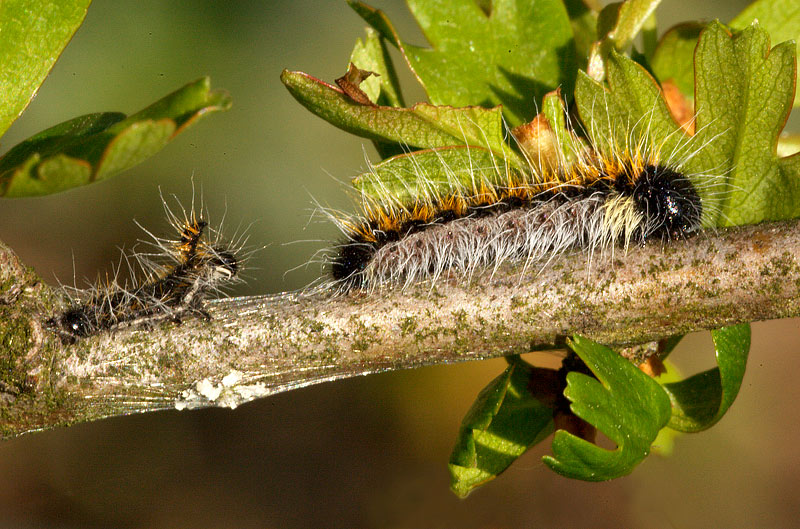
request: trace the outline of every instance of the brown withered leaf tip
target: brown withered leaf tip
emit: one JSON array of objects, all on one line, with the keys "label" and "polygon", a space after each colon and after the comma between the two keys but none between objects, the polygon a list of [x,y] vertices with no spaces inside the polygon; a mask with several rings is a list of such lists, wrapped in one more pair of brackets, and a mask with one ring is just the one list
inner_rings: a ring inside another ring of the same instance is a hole
[{"label": "brown withered leaf tip", "polygon": [[345,75],[335,80],[336,84],[341,88],[344,93],[354,101],[362,105],[377,106],[369,98],[365,92],[359,88],[359,84],[372,75],[380,75],[376,73],[358,68],[351,62],[348,71]]},{"label": "brown withered leaf tip", "polygon": [[662,84],[663,95],[672,116],[675,120],[684,130],[688,135],[693,135],[695,131],[695,126],[693,106],[688,100],[680,91],[676,83],[671,79],[667,79]]},{"label": "brown withered leaf tip", "polygon": [[516,127],[510,132],[530,162],[534,164],[539,172],[554,171],[561,165],[560,148],[557,137],[544,114],[540,113],[531,121]]}]

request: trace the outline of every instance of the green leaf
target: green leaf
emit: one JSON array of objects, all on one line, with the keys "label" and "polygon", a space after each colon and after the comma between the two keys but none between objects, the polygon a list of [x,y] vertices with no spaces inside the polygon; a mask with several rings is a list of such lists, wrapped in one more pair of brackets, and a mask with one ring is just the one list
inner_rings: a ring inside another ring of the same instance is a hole
[{"label": "green leaf", "polygon": [[673,409],[669,427],[684,432],[696,432],[709,428],[722,418],[734,401],[739,391],[745,371],[750,345],[750,324],[741,324],[712,331],[718,367],[695,375],[683,381],[667,383],[663,385],[671,400]]},{"label": "green leaf", "polygon": [[[690,99],[694,97],[694,79],[693,56],[699,35],[705,24],[689,22],[671,28],[662,37],[651,65],[654,71],[660,80],[674,79],[683,94]],[[757,20],[759,24],[770,36],[772,42],[777,43],[792,40],[800,40],[800,4],[793,0],[760,0],[751,4],[731,21],[730,26],[738,30],[743,30]],[[800,105],[800,91],[795,91],[794,106]]]},{"label": "green leaf", "polygon": [[613,20],[613,26],[609,28],[599,27],[600,34],[605,34],[607,39],[613,42],[617,50],[623,50],[630,46],[633,40],[640,32],[662,0],[628,0],[624,2],[609,5],[602,11],[606,12],[601,15],[601,20],[605,19],[602,25],[607,26],[609,20]]},{"label": "green leaf", "polygon": [[628,1],[609,4],[600,12],[597,23],[597,35],[603,37],[592,46],[586,71],[589,77],[597,81],[602,81],[606,75],[606,62],[611,54],[618,50],[622,51],[629,47],[634,39],[644,28],[648,31],[645,37],[646,50],[648,53],[654,30],[654,12],[661,0],[626,0]]},{"label": "green leaf", "polygon": [[349,0],[351,7],[388,40],[398,47],[427,93],[431,104],[438,105],[469,106],[476,105],[487,107],[502,104],[505,117],[513,127],[533,118],[544,94],[560,86],[569,94],[572,89],[576,69],[573,35],[569,17],[563,3],[557,0],[539,0],[533,3],[514,0],[495,0],[488,15],[474,0],[409,0],[408,4],[432,48],[419,47],[402,42],[384,13],[362,3]]},{"label": "green leaf", "polygon": [[[757,20],[759,25],[770,35],[772,42],[779,43],[791,40],[796,41],[800,40],[800,4],[795,0],[757,0],[751,4],[731,21],[730,26],[735,29],[742,30],[748,27],[753,21]],[[800,106],[800,90],[795,95],[793,106]]]},{"label": "green leaf", "polygon": [[515,164],[521,163],[520,159],[504,142],[504,126],[500,108],[463,107],[457,108],[420,103],[410,108],[399,108],[365,105],[354,102],[339,89],[301,72],[284,71],[281,78],[292,95],[309,110],[341,129],[356,135],[378,141],[390,142],[423,149],[459,145],[471,145],[484,147]]},{"label": "green leaf", "polygon": [[608,59],[607,88],[584,74],[580,74],[576,86],[576,102],[581,118],[594,142],[601,150],[608,151],[620,146],[631,146],[643,141],[651,148],[661,147],[663,155],[668,156],[689,140],[674,121],[657,85],[647,72],[638,64],[624,56],[612,51]]},{"label": "green leaf", "polygon": [[564,158],[568,162],[572,162],[576,160],[579,153],[583,151],[584,147],[580,139],[576,136],[567,128],[566,117],[566,109],[563,101],[558,91],[547,94],[544,98],[542,112],[555,135],[556,143],[559,147]]},{"label": "green leaf", "polygon": [[694,96],[694,53],[698,38],[705,24],[690,22],[671,27],[662,37],[655,51],[651,64],[653,71],[661,82],[672,79],[682,94],[693,101]]},{"label": "green leaf", "polygon": [[585,67],[587,59],[593,43],[598,39],[597,32],[597,23],[598,13],[592,9],[582,0],[565,0],[564,3],[572,26],[577,58],[578,56],[579,67]]},{"label": "green leaf", "polygon": [[372,167],[371,171],[355,177],[351,183],[357,190],[371,197],[378,198],[390,197],[399,204],[407,205],[415,203],[419,197],[428,197],[435,194],[447,195],[455,189],[465,189],[475,193],[482,182],[500,184],[506,176],[506,161],[488,150],[480,147],[454,146],[442,148],[418,151],[390,158]]},{"label": "green leaf", "polygon": [[209,78],[203,78],[185,86],[143,110],[127,118],[122,113],[99,113],[78,117],[41,132],[13,148],[0,159],[0,196],[11,197],[45,195],[102,180],[139,163],[159,151],[176,135],[198,119],[214,111],[227,110],[231,104],[229,96],[223,92],[211,92]]},{"label": "green leaf", "polygon": [[593,425],[617,445],[615,450],[609,451],[561,430],[556,432],[552,447],[554,456],[546,456],[542,459],[551,469],[567,477],[591,481],[602,481],[626,475],[648,455],[660,429],[666,425],[670,417],[670,400],[659,384],[611,349],[576,335],[571,341],[571,347],[596,376],[597,380],[581,373],[572,372],[567,375],[568,386],[564,393],[570,401],[573,413]]},{"label": "green leaf", "polygon": [[60,54],[84,19],[90,0],[64,0],[56,2],[41,0],[4,0],[0,5],[0,85],[0,135],[4,134],[12,123],[19,117],[34,96]]},{"label": "green leaf", "polygon": [[710,23],[702,33],[695,52],[697,128],[696,138],[704,144],[704,154],[711,157],[707,170],[712,170],[718,175],[727,175],[730,191],[720,194],[720,216],[718,224],[724,226],[756,223],[767,220],[781,220],[800,216],[800,157],[778,158],[776,154],[777,141],[791,108],[795,86],[795,43],[782,43],[770,49],[768,35],[755,24],[732,36],[720,23]]},{"label": "green leaf", "polygon": [[652,60],[658,41],[658,33],[657,22],[654,11],[645,21],[641,29],[643,46],[643,52],[645,59],[645,64],[649,64]]},{"label": "green leaf", "polygon": [[[498,377],[482,390],[462,422],[457,443],[453,451],[448,465],[451,477],[451,490],[463,498],[475,488],[494,478],[503,471],[530,447],[545,438],[553,429],[553,408],[540,401],[530,390],[532,371],[519,361],[512,364]],[[551,377],[555,377],[556,371],[549,371]],[[544,375],[545,370],[535,369]]]}]

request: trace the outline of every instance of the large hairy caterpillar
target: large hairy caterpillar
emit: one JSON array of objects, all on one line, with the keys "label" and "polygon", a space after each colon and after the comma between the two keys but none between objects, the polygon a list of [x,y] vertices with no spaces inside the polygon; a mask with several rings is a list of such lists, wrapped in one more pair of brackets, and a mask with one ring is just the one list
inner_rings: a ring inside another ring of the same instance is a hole
[{"label": "large hairy caterpillar", "polygon": [[702,147],[690,152],[690,144],[685,138],[679,148],[664,156],[663,147],[644,134],[635,139],[632,133],[623,144],[613,144],[601,149],[589,143],[552,163],[528,159],[528,170],[516,171],[503,162],[494,168],[495,179],[476,177],[454,181],[445,193],[426,183],[424,172],[419,172],[415,189],[422,189],[411,202],[400,202],[388,192],[362,199],[362,214],[354,219],[332,216],[347,238],[335,248],[328,262],[335,286],[341,290],[368,289],[387,284],[408,285],[421,280],[433,280],[450,271],[468,279],[476,270],[496,267],[506,260],[522,260],[528,263],[545,262],[569,249],[585,249],[591,256],[598,250],[640,244],[650,240],[668,241],[689,236],[701,227],[705,205],[684,166]]},{"label": "large hairy caterpillar", "polygon": [[224,286],[238,279],[243,260],[239,255],[243,245],[241,238],[234,244],[224,244],[218,231],[210,229],[207,222],[196,215],[193,207],[179,216],[174,214],[164,201],[165,209],[170,223],[178,233],[178,239],[159,238],[145,229],[151,240],[146,242],[154,251],[148,252],[135,251],[129,256],[124,256],[127,263],[133,262],[131,284],[119,284],[116,272],[113,279],[97,284],[86,290],[68,288],[69,308],[48,320],[47,325],[68,342],[125,326],[151,323],[163,320],[180,321],[182,317],[196,315],[208,318],[202,303],[209,295],[218,294]]}]

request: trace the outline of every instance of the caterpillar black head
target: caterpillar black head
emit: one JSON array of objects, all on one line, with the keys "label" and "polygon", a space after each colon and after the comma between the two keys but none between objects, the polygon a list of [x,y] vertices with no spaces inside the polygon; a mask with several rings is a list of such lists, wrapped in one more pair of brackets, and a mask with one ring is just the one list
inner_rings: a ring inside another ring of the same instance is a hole
[{"label": "caterpillar black head", "polygon": [[212,265],[214,275],[223,280],[231,279],[239,272],[239,261],[232,252],[222,247],[215,247],[213,250],[213,256],[210,260],[210,264]]},{"label": "caterpillar black head", "polygon": [[647,165],[641,172],[629,192],[639,213],[644,214],[646,226],[644,237],[649,238],[673,239],[685,237],[700,228],[702,211],[701,200],[692,183],[683,175],[673,169],[656,165]]},{"label": "caterpillar black head", "polygon": [[58,333],[65,342],[72,342],[77,338],[81,338],[92,335],[96,332],[97,325],[87,312],[86,307],[82,306],[77,306],[69,309],[60,315],[47,320],[47,325]]}]

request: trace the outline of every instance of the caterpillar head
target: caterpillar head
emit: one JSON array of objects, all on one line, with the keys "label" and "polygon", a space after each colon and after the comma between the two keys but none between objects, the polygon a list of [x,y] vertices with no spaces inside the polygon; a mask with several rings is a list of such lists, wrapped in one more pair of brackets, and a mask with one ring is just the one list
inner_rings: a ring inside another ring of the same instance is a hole
[{"label": "caterpillar head", "polygon": [[227,280],[233,278],[239,272],[239,261],[231,251],[221,247],[217,247],[213,249],[213,256],[210,261],[213,271],[214,277],[223,280]]},{"label": "caterpillar head", "polygon": [[93,320],[88,313],[86,307],[82,306],[77,306],[69,309],[59,316],[52,318],[47,321],[47,325],[58,332],[65,340],[80,338],[92,335],[95,331],[96,326]]},{"label": "caterpillar head", "polygon": [[641,171],[630,192],[636,208],[646,219],[645,238],[677,239],[685,237],[700,228],[702,209],[700,197],[691,182],[682,174],[673,169],[656,165],[648,165]]}]

